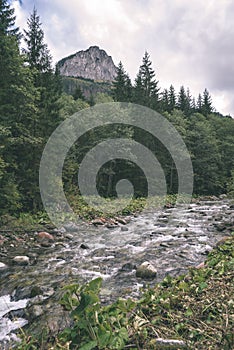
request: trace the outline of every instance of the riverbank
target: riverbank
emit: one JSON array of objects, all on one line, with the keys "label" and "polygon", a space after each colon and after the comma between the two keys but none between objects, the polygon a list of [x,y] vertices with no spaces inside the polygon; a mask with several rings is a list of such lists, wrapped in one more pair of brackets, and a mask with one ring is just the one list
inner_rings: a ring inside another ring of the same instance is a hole
[{"label": "riverbank", "polygon": [[[227,199],[204,198],[205,200],[198,199],[189,205],[167,206],[162,207],[155,211],[147,211],[131,217],[130,221],[127,225],[123,222],[116,225],[85,223],[75,226],[67,225],[63,230],[53,229],[46,233],[34,232],[22,233],[25,237],[13,236],[18,245],[12,240],[7,241],[0,248],[1,258],[7,266],[5,270],[1,270],[1,294],[7,302],[9,297],[13,302],[5,308],[2,321],[10,323],[20,318],[24,322],[28,322],[27,331],[39,339],[39,334],[44,327],[51,338],[59,333],[70,322],[69,312],[65,313],[59,302],[62,295],[62,288],[67,285],[76,284],[84,285],[89,281],[98,277],[102,277],[103,283],[100,293],[102,304],[111,305],[118,297],[140,299],[141,289],[161,282],[168,275],[175,277],[187,272],[190,267],[199,265],[220,239],[231,234],[233,230],[233,204]],[[143,263],[148,261],[158,270],[153,280],[147,280],[137,276],[137,268]],[[18,255],[27,256],[27,261],[18,264],[12,260]],[[14,303],[27,303],[22,309],[9,312]],[[0,321],[0,336],[1,334],[1,319]]]},{"label": "riverbank", "polygon": [[233,299],[234,291],[234,235],[219,243],[208,256],[204,264],[197,268],[191,268],[187,274],[174,278],[168,276],[154,288],[147,289],[139,301],[131,300],[126,301],[122,300],[108,306],[102,306],[98,297],[98,292],[100,288],[100,280],[96,280],[81,288],[75,285],[68,287],[66,292],[62,299],[62,303],[67,309],[72,310],[71,317],[73,324],[70,328],[58,335],[54,344],[46,344],[45,338],[42,342],[24,336],[22,345],[17,350],[34,349],[136,349],[201,349],[224,350],[233,349],[234,343],[234,303]]}]

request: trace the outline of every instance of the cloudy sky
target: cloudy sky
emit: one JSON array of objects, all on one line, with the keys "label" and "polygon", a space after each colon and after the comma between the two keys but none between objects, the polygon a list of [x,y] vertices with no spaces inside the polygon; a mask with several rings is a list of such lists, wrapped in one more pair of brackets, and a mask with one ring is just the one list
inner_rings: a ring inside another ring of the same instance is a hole
[{"label": "cloudy sky", "polygon": [[116,65],[121,60],[127,72],[134,79],[142,60],[145,50],[149,52],[159,85],[163,88],[173,84],[177,90],[182,85],[190,87],[192,94],[196,96],[206,88],[210,91],[216,109],[222,113],[234,115],[234,0],[217,1],[213,0],[76,0],[20,0],[13,0],[17,18],[17,24],[22,28],[26,27],[27,18],[35,5],[41,18],[46,41],[53,56],[55,62],[64,57],[93,45],[97,45],[111,55]]}]

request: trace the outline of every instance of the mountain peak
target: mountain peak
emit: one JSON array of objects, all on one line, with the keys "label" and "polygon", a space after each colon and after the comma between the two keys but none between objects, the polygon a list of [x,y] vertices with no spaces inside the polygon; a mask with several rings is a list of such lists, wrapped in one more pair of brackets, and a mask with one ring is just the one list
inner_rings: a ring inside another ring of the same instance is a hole
[{"label": "mountain peak", "polygon": [[61,75],[64,76],[79,77],[87,79],[91,79],[97,81],[113,81],[116,75],[116,71],[117,69],[113,61],[111,56],[107,55],[105,50],[101,49],[97,46],[90,46],[86,51],[82,50],[72,55],[62,59],[58,63],[58,67]]}]

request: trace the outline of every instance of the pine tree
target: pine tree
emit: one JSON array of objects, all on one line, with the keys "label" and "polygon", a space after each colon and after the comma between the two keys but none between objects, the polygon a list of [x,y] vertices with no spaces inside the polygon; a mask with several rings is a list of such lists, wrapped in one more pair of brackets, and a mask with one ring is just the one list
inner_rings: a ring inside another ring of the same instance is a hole
[{"label": "pine tree", "polygon": [[31,197],[32,199],[32,208],[37,211],[41,204],[38,181],[39,166],[43,148],[48,139],[61,120],[59,112],[60,105],[59,100],[62,91],[61,86],[61,80],[57,69],[54,74],[51,63],[52,59],[47,46],[44,42],[44,33],[41,27],[40,17],[39,17],[35,8],[34,9],[28,20],[28,30],[24,30],[24,38],[26,45],[24,52],[29,67],[34,79],[34,88],[36,89],[38,97],[36,101],[37,111],[37,117],[33,126],[32,135],[41,140],[40,145],[34,145],[31,150],[33,160],[31,163],[31,189],[30,193],[34,192]]},{"label": "pine tree", "polygon": [[24,39],[26,43],[26,49],[24,49],[24,53],[25,53],[27,57],[27,61],[31,68],[35,68],[40,73],[51,71],[51,66],[52,58],[50,54],[47,46],[44,42],[44,33],[41,27],[40,17],[38,16],[37,11],[34,6],[33,12],[27,22],[28,27],[28,31],[24,29]]},{"label": "pine tree", "polygon": [[142,78],[140,74],[141,73],[138,73],[136,78],[133,90],[133,96],[132,101],[135,103],[140,104],[144,104],[144,91],[142,82]]},{"label": "pine tree", "polygon": [[117,68],[117,74],[115,79],[113,82],[113,86],[112,95],[115,101],[124,102],[129,102],[131,98],[132,87],[130,78],[124,69],[122,62],[120,62]]},{"label": "pine tree", "polygon": [[171,85],[169,89],[168,95],[169,105],[169,112],[173,111],[173,110],[176,106],[176,97],[175,88]]},{"label": "pine tree", "polygon": [[162,110],[164,111],[168,111],[168,113],[170,109],[169,104],[169,93],[167,89],[164,89],[162,95],[162,101],[161,99],[162,106]]},{"label": "pine tree", "polygon": [[20,35],[19,34],[19,29],[15,27],[15,22],[14,9],[12,9],[6,0],[0,0],[0,35],[12,35],[17,39],[19,39]]},{"label": "pine tree", "polygon": [[189,116],[191,113],[191,102],[192,98],[189,90],[188,88],[186,93],[185,90],[184,86],[181,86],[178,97],[177,107],[182,111],[183,111],[186,116]]},{"label": "pine tree", "polygon": [[34,75],[34,84],[38,91],[39,95],[38,105],[39,113],[39,124],[35,130],[40,136],[46,140],[49,137],[60,121],[59,116],[59,107],[58,100],[61,95],[62,90],[61,87],[61,83],[58,68],[54,74],[51,64],[52,60],[47,44],[44,43],[44,33],[41,27],[40,17],[39,16],[36,9],[34,8],[33,12],[30,16],[27,22],[28,26],[28,30],[24,30],[24,38],[26,45],[24,52],[31,71]]},{"label": "pine tree", "polygon": [[[4,175],[1,178],[1,184],[2,190],[0,196],[0,202],[11,211],[17,211],[20,206],[27,203],[26,193],[28,193],[29,185],[29,177],[31,158],[31,151],[32,145],[36,144],[40,141],[32,135],[32,129],[37,116],[36,111],[35,101],[37,93],[33,85],[33,79],[31,73],[19,51],[19,33],[15,25],[14,11],[9,6],[6,1],[0,1],[0,43],[0,108],[0,122],[2,130],[7,130],[7,137],[3,139],[5,145],[1,157],[5,164],[5,168],[7,180]],[[10,191],[12,191],[12,199],[10,199]]]},{"label": "pine tree", "polygon": [[205,89],[203,93],[202,101],[202,105],[201,109],[202,113],[206,116],[209,114],[213,111],[212,100],[210,95],[207,89]]},{"label": "pine tree", "polygon": [[195,112],[196,110],[196,101],[194,96],[192,99],[191,106],[192,112]]},{"label": "pine tree", "polygon": [[187,98],[184,86],[181,86],[178,96],[177,106],[180,110],[184,111],[186,110],[187,102]]},{"label": "pine tree", "polygon": [[196,108],[197,112],[202,113],[202,103],[203,105],[202,101],[202,97],[200,93],[199,94],[197,99]]},{"label": "pine tree", "polygon": [[159,94],[158,81],[155,80],[155,73],[153,69],[152,68],[152,62],[150,61],[150,57],[147,51],[145,54],[142,61],[142,65],[140,67],[135,83],[135,96],[139,96],[140,92],[141,93],[140,100],[137,102],[144,105],[155,109],[159,107]]}]

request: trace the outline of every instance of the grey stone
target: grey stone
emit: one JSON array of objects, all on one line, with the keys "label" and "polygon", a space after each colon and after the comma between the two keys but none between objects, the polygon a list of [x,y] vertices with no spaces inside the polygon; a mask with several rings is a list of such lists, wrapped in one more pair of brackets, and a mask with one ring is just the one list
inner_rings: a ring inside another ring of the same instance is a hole
[{"label": "grey stone", "polygon": [[105,51],[101,49],[97,46],[91,46],[90,48],[84,51],[80,51],[68,57],[64,58],[58,62],[58,67],[61,75],[65,76],[80,77],[87,79],[91,79],[97,81],[104,81],[109,82],[113,81],[117,73],[117,69],[113,62],[112,57],[107,55]]},{"label": "grey stone", "polygon": [[157,273],[157,269],[150,263],[146,261],[139,266],[136,271],[136,277],[138,277],[144,279],[152,279],[156,277]]},{"label": "grey stone", "polygon": [[13,258],[13,262],[16,264],[21,265],[27,265],[29,264],[29,260],[30,260],[28,256],[16,256]]},{"label": "grey stone", "polygon": [[0,270],[3,270],[7,268],[7,265],[1,262],[0,263]]},{"label": "grey stone", "polygon": [[80,245],[81,250],[82,249],[90,249],[88,245],[83,243]]}]

